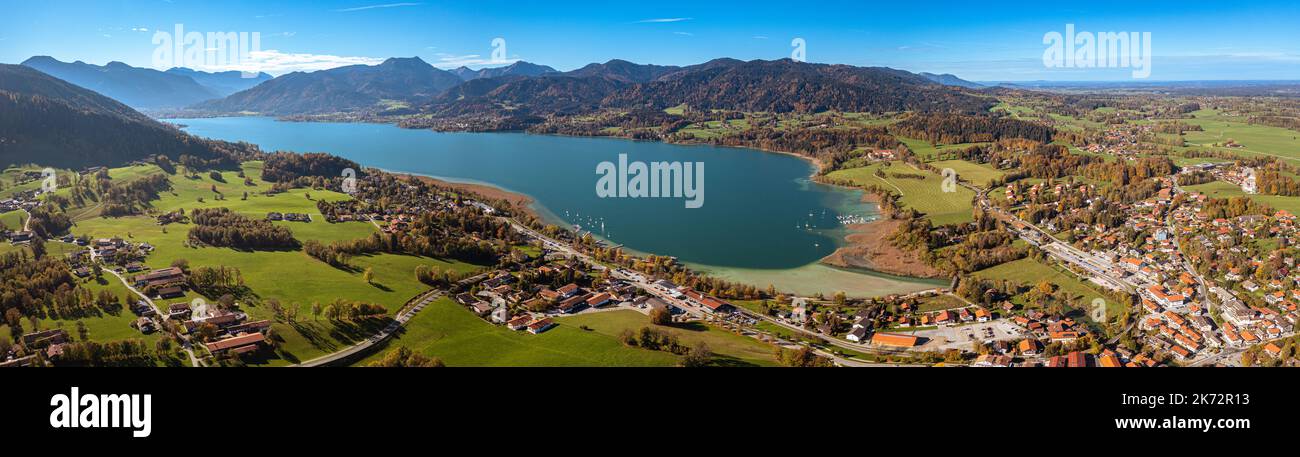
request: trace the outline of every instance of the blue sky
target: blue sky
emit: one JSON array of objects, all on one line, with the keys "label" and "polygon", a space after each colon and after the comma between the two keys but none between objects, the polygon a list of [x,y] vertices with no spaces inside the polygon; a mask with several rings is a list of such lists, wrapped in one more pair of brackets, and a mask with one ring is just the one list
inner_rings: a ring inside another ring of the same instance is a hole
[{"label": "blue sky", "polygon": [[995,6],[984,2],[907,1],[871,2],[720,2],[716,1],[582,2],[335,0],[305,2],[148,0],[53,1],[4,1],[0,23],[0,63],[18,63],[35,54],[100,64],[115,60],[138,66],[153,66],[153,35],[182,23],[188,32],[261,32],[259,68],[276,74],[356,63],[374,63],[391,56],[418,56],[439,67],[488,65],[493,38],[505,38],[507,59],[546,64],[564,71],[615,57],[641,63],[688,65],[719,57],[775,59],[791,56],[791,39],[805,39],[807,61],[946,73],[979,81],[1076,80],[1129,80],[1131,70],[1045,68],[1043,36],[1072,22],[1080,32],[1152,32],[1152,80],[1261,79],[1300,79],[1300,1],[1209,2],[1111,1],[1003,2]]}]

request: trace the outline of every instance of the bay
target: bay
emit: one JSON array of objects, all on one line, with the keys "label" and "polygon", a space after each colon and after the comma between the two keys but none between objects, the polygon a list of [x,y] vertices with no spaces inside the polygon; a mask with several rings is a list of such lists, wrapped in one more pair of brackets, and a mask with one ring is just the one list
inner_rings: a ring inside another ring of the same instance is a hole
[{"label": "bay", "polygon": [[[568,137],[519,133],[460,133],[405,129],[386,124],[301,122],[282,122],[264,116],[167,120],[198,136],[233,141],[248,141],[269,151],[326,152],[348,158],[368,167],[429,176],[452,181],[486,184],[532,197],[534,209],[551,223],[576,227],[636,252],[670,255],[695,268],[730,279],[805,293],[845,290],[859,296],[933,288],[935,282],[829,268],[816,262],[843,244],[844,221],[876,218],[877,207],[861,201],[861,191],[820,184],[810,180],[815,165],[799,157],[740,148],[684,145],[605,138]],[[620,153],[630,161],[704,163],[703,206],[687,209],[684,198],[602,198],[596,193],[598,163],[618,163]]]}]

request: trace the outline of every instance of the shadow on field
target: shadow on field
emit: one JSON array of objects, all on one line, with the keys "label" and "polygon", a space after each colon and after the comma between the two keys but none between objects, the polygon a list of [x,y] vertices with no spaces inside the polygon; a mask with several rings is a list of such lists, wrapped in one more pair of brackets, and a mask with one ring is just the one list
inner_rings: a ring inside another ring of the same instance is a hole
[{"label": "shadow on field", "polygon": [[350,345],[355,344],[375,334],[392,322],[391,318],[383,319],[367,319],[359,322],[337,321],[333,321],[334,326],[330,329],[329,334],[333,339],[345,345]]},{"label": "shadow on field", "polygon": [[709,327],[704,323],[697,321],[692,321],[692,322],[665,324],[664,327],[686,331],[695,332],[705,332],[709,331]]},{"label": "shadow on field", "polygon": [[714,354],[708,366],[719,367],[758,367],[758,365],[730,356]]}]

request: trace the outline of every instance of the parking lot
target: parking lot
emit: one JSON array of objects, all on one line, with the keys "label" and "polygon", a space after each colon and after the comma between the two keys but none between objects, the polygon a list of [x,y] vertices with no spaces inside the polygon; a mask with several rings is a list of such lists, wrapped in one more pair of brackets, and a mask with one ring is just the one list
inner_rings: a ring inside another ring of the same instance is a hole
[{"label": "parking lot", "polygon": [[983,323],[972,323],[955,326],[944,326],[934,329],[915,332],[916,336],[927,338],[929,340],[920,348],[924,350],[969,349],[974,341],[990,342],[1000,340],[1012,341],[1022,339],[1025,335],[1024,330],[1007,320],[1002,319]]}]

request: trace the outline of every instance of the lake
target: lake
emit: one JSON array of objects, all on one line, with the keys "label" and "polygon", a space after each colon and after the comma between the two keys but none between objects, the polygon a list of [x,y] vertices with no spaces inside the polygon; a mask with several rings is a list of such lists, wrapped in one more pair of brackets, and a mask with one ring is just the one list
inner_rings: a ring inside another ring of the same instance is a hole
[{"label": "lake", "polygon": [[[389,124],[282,122],[264,116],[168,120],[186,126],[184,130],[202,137],[254,143],[268,151],[325,152],[348,158],[368,167],[429,176],[452,181],[486,184],[532,197],[534,209],[551,222],[581,229],[637,252],[675,256],[684,263],[719,276],[764,286],[769,283],[800,293],[812,293],[811,287],[839,287],[820,291],[849,290],[858,295],[898,292],[933,287],[934,281],[915,281],[872,273],[834,269],[815,263],[842,245],[846,233],[841,220],[877,217],[875,205],[861,202],[862,192],[811,182],[814,165],[798,157],[741,148],[679,145],[606,138],[569,137],[518,133],[454,133],[404,129]],[[703,206],[687,209],[684,198],[601,198],[596,192],[598,163],[618,163],[620,154],[626,154],[628,161],[704,163]]]}]

